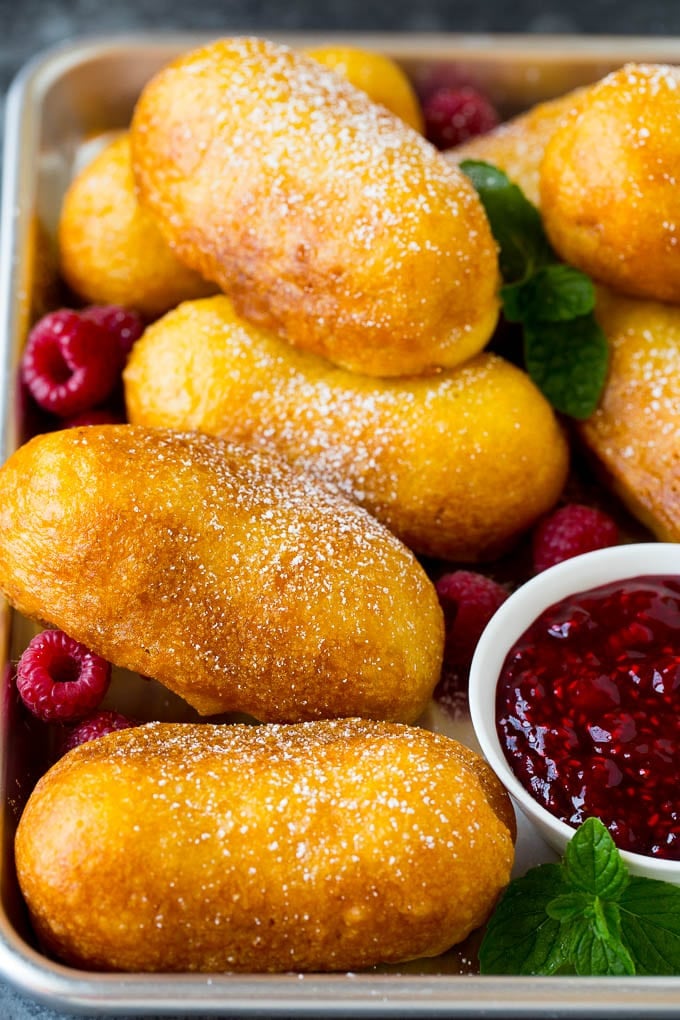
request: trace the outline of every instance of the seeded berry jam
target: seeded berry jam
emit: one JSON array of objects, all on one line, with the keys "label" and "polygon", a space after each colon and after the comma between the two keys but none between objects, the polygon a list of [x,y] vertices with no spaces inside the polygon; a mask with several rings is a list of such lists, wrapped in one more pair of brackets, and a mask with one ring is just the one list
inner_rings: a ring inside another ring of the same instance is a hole
[{"label": "seeded berry jam", "polygon": [[644,576],[608,584],[570,597],[546,609],[507,654],[497,691],[496,716],[498,734],[511,768],[528,792],[555,816],[576,827],[588,816],[598,816],[610,831],[619,848],[659,858],[680,860],[680,576]]}]

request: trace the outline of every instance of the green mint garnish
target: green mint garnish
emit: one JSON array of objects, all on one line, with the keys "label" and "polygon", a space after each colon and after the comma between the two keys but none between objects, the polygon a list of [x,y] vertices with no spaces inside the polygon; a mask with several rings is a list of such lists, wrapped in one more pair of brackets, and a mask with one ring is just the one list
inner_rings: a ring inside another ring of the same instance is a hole
[{"label": "green mint garnish", "polygon": [[490,920],[479,953],[481,973],[528,975],[574,974],[582,976],[603,975],[680,975],[680,887],[668,883],[644,878],[631,877],[607,829],[598,819],[589,818],[574,833],[561,864],[542,864],[509,885]]},{"label": "green mint garnish", "polygon": [[568,932],[559,920],[550,917],[547,908],[551,900],[567,890],[560,866],[556,864],[544,864],[529,871],[525,876],[510,883],[489,921],[479,952],[480,967],[483,974],[549,975],[557,972],[567,963],[569,956],[569,943]]},{"label": "green mint garnish", "polygon": [[471,181],[483,204],[494,236],[499,246],[499,264],[504,281],[511,284],[523,281],[539,268],[557,261],[545,234],[539,212],[526,198],[520,188],[501,171],[486,162],[467,160],[461,162],[460,167]]},{"label": "green mint garnish", "polygon": [[636,973],[644,975],[677,975],[680,971],[680,888],[663,882],[642,878],[633,878],[618,900],[622,929],[622,938],[634,963]]},{"label": "green mint garnish", "polygon": [[588,418],[595,410],[605,382],[608,365],[608,343],[594,316],[595,290],[592,281],[580,271],[559,262],[546,237],[539,212],[505,173],[490,164],[464,160],[460,165],[477,191],[484,207],[495,239],[499,246],[499,264],[504,283],[501,292],[504,315],[508,321],[519,323],[523,326],[526,371],[543,394],[558,411],[580,420]]}]

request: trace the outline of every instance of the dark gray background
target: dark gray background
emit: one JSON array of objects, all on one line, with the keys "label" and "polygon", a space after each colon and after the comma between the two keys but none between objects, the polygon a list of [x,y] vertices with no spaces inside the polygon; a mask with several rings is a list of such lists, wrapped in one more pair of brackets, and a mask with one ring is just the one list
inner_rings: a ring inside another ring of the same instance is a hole
[{"label": "dark gray background", "polygon": [[[139,30],[176,30],[228,32],[251,30],[266,34],[267,30],[338,30],[503,33],[574,33],[661,36],[680,35],[680,0],[487,0],[121,0],[0,0],[0,94],[4,91],[19,67],[36,52],[60,42],[88,35],[108,35]],[[19,996],[0,982],[0,1020],[52,1020],[69,1014],[53,1012]]]},{"label": "dark gray background", "polygon": [[122,32],[137,29],[231,30],[244,28],[255,29],[303,30],[334,29],[352,30],[563,33],[568,32],[640,35],[680,35],[680,3],[676,0],[481,0],[0,0],[0,87],[4,87],[14,72],[30,55],[47,46],[83,34]]}]

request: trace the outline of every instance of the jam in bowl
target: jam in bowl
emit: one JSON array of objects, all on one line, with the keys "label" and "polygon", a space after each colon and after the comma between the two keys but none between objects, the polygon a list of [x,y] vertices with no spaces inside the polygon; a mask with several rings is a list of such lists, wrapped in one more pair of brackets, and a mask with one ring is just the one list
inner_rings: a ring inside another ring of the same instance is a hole
[{"label": "jam in bowl", "polygon": [[592,815],[605,823],[632,873],[680,883],[680,795],[676,792],[680,759],[680,544],[648,543],[612,547],[570,559],[534,577],[514,593],[495,614],[478,643],[470,674],[470,709],[476,734],[485,756],[520,808],[550,845],[560,853],[580,823]]}]

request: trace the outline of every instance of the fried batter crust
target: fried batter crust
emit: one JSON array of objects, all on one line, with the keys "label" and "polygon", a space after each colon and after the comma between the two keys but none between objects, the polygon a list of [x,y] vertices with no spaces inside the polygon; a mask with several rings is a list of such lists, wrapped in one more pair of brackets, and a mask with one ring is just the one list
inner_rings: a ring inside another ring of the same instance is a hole
[{"label": "fried batter crust", "polygon": [[680,168],[680,68],[660,65],[627,65],[588,89],[577,109],[563,120],[548,143],[540,171],[541,208],[548,237],[561,258],[623,294],[680,303],[680,220],[677,197]]},{"label": "fried batter crust", "polygon": [[568,464],[568,445],[549,405],[524,372],[495,355],[483,353],[458,368],[433,376],[391,380],[370,379],[335,367],[320,357],[294,349],[277,337],[240,319],[227,296],[185,303],[151,326],[134,348],[124,376],[129,419],[139,424],[198,430],[280,452],[308,472],[333,483],[375,515],[417,553],[449,560],[470,562],[492,558],[502,552],[555,503],[564,485]]},{"label": "fried batter crust", "polygon": [[296,346],[318,353],[349,369],[373,375],[396,376],[454,366],[480,351],[492,333],[498,317],[498,270],[496,249],[482,205],[468,180],[416,132],[341,77],[309,57],[259,38],[220,39],[171,63],[146,86],[135,109],[132,125],[133,166],[140,196],[183,261],[220,286],[245,317],[280,334]]},{"label": "fried batter crust", "polygon": [[62,274],[72,289],[85,301],[100,304],[117,304],[135,309],[150,319],[162,314],[184,300],[201,297],[214,292],[217,288],[181,263],[169,247],[147,210],[138,204],[131,167],[129,134],[124,133],[109,143],[75,178],[65,195],[59,222],[59,248]]},{"label": "fried batter crust", "polygon": [[680,308],[668,304],[627,298],[600,288],[597,305],[597,318],[610,343],[611,359],[608,379],[596,412],[579,427],[581,437],[603,467],[609,481],[634,514],[662,541],[680,542]]},{"label": "fried batter crust", "polygon": [[123,425],[86,427],[38,436],[15,453],[0,471],[0,588],[23,614],[53,624],[115,664],[156,678],[204,714],[240,710],[261,719],[281,721],[352,715],[412,721],[423,711],[440,673],[444,626],[434,587],[411,553],[383,526],[336,491],[311,480],[279,458],[205,436]]},{"label": "fried batter crust", "polygon": [[446,151],[444,155],[447,161],[458,165],[464,160],[476,160],[489,163],[504,171],[512,181],[518,185],[529,200],[537,207],[540,203],[539,183],[540,177],[540,168],[546,145],[565,116],[577,107],[586,89],[576,89],[560,97],[541,103],[503,123],[491,131],[474,137],[468,141]]},{"label": "fried batter crust", "polygon": [[507,795],[484,761],[455,741],[414,727],[352,719],[281,726],[158,724],[118,731],[74,749],[42,778],[29,800],[17,831],[16,857],[19,880],[36,929],[47,950],[69,964],[101,970],[142,971],[338,971],[439,954],[484,922],[509,877],[513,858],[514,817]]}]

